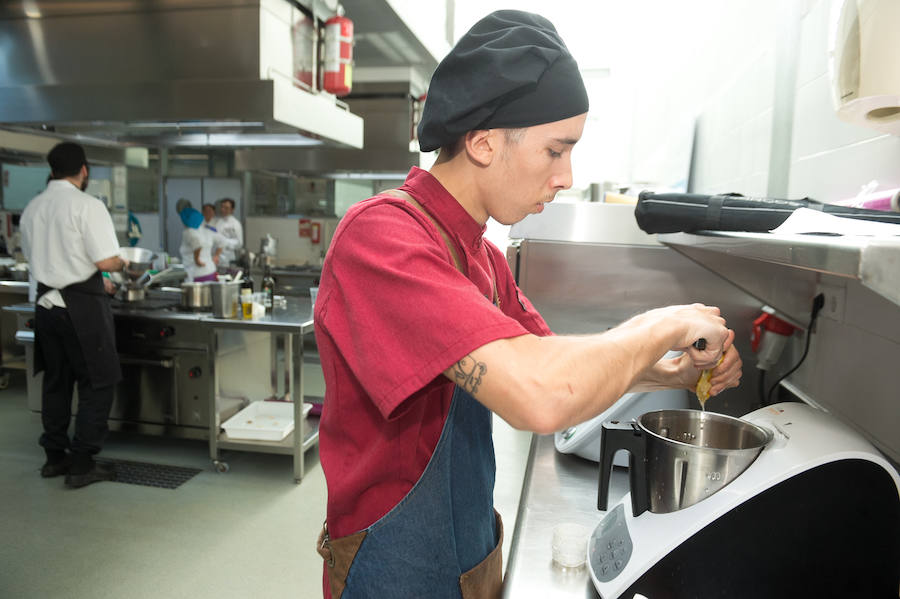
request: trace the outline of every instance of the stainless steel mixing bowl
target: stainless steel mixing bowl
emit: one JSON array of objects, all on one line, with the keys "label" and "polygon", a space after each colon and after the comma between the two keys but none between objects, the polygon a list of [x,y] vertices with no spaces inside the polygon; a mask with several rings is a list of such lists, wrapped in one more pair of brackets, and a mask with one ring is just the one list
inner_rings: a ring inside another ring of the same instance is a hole
[{"label": "stainless steel mixing bowl", "polygon": [[129,262],[128,266],[124,269],[124,273],[127,279],[131,281],[136,281],[151,267],[155,254],[150,250],[137,247],[121,247],[119,251],[120,256]]}]

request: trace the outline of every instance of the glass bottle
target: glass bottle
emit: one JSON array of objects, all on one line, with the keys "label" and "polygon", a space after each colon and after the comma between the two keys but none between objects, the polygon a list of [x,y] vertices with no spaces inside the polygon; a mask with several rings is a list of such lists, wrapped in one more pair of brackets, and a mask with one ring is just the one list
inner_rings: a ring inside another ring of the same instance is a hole
[{"label": "glass bottle", "polygon": [[270,266],[267,263],[264,273],[261,290],[264,294],[263,302],[267,312],[271,312],[274,304],[274,295],[275,281],[271,274]]}]

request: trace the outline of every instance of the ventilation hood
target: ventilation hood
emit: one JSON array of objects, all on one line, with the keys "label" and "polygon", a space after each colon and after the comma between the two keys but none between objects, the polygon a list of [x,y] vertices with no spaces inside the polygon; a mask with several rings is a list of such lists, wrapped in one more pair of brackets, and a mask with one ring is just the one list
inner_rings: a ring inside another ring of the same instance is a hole
[{"label": "ventilation hood", "polygon": [[73,138],[98,145],[254,147],[319,146],[338,148],[362,148],[364,121],[331,95],[308,90],[293,79],[293,26],[305,16],[296,4],[283,0],[131,0],[49,1],[4,2],[0,8],[0,127],[8,130]]}]

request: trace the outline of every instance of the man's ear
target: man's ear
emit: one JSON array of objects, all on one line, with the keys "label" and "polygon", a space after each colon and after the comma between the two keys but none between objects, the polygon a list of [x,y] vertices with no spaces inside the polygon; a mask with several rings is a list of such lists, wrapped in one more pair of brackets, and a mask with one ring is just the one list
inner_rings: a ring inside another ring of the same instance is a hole
[{"label": "man's ear", "polygon": [[499,149],[498,143],[498,134],[501,130],[493,129],[488,129],[484,130],[475,130],[467,132],[464,137],[465,150],[470,159],[480,166],[486,166],[490,165]]}]

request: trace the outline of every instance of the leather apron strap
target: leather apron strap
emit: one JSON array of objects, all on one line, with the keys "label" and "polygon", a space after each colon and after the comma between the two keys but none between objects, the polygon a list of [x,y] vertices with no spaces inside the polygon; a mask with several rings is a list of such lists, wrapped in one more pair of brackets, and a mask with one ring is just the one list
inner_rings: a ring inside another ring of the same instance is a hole
[{"label": "leather apron strap", "polygon": [[[405,200],[427,217],[436,228],[442,237],[449,252],[455,267],[465,276],[467,276],[455,247],[446,231],[431,215],[423,206],[408,193],[400,190],[395,189],[383,192],[384,195],[388,195]],[[488,253],[488,263],[491,269],[491,274],[493,293],[493,302],[497,307],[501,307],[495,272],[493,263]]]}]

